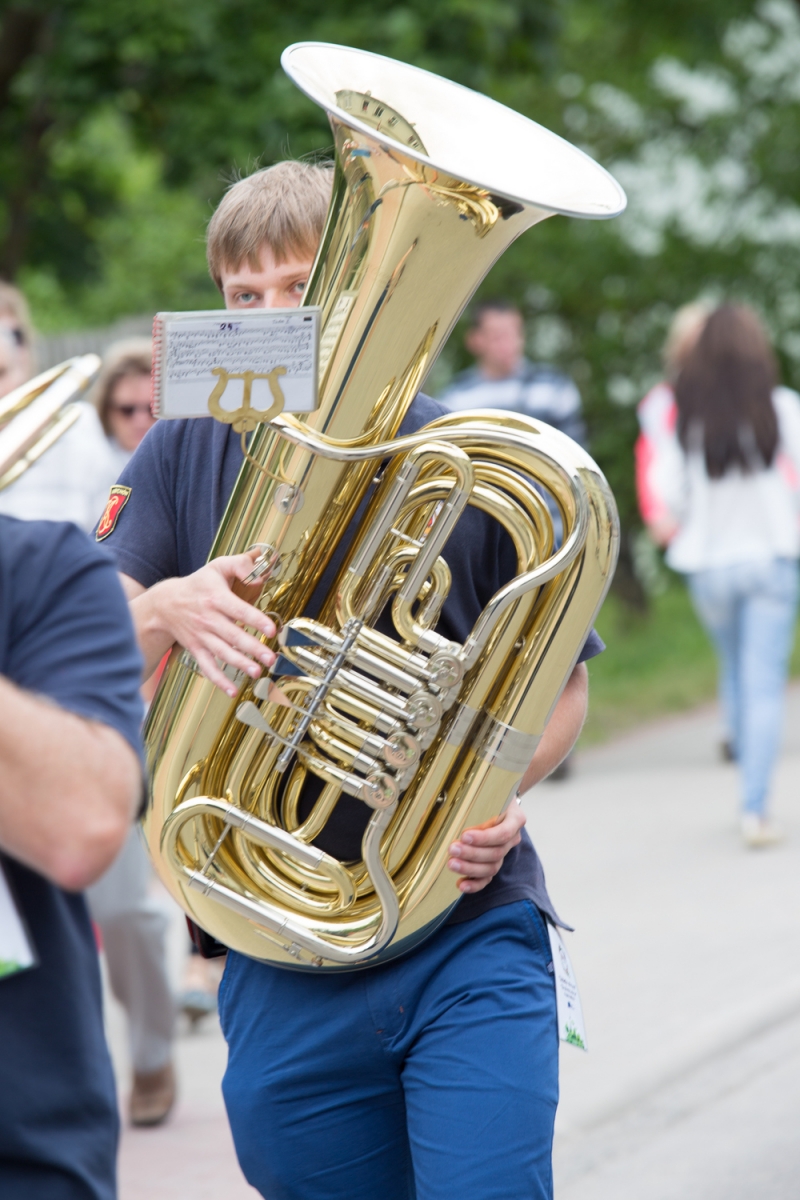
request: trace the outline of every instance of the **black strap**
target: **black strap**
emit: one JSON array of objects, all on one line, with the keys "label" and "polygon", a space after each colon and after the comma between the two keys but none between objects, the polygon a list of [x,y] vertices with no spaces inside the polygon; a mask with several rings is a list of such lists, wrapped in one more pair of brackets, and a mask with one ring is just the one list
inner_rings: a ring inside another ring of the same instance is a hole
[{"label": "black strap", "polygon": [[202,929],[186,915],[186,920],[191,940],[196,950],[203,958],[208,959],[223,957],[228,953],[228,948]]}]

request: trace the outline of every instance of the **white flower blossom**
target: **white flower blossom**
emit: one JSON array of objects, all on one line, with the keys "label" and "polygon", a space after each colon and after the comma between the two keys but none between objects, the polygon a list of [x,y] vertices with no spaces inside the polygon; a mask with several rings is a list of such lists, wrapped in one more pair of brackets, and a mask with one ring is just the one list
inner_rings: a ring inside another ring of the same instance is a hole
[{"label": "white flower blossom", "polygon": [[651,70],[651,76],[654,86],[664,95],[681,102],[680,115],[687,123],[700,124],[713,117],[735,113],[740,108],[740,100],[730,75],[717,68],[692,69],[674,58],[665,58],[656,61]]},{"label": "white flower blossom", "polygon": [[644,133],[646,126],[645,114],[641,107],[630,95],[619,88],[606,83],[596,83],[589,88],[588,96],[593,105],[607,120],[613,127],[621,133],[635,136]]}]

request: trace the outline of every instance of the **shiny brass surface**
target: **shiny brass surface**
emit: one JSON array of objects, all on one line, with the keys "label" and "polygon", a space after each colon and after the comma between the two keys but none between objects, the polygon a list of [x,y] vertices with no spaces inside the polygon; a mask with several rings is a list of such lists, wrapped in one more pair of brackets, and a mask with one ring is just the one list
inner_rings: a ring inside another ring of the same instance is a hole
[{"label": "shiny brass surface", "polygon": [[[610,584],[618,547],[614,500],[598,467],[579,446],[546,425],[496,410],[447,416],[404,438],[396,430],[463,308],[486,272],[517,236],[555,211],[596,218],[621,212],[625,198],[609,175],[573,147],[497,104],[424,72],[363,52],[311,44],[289,48],[282,61],[295,82],[329,111],[338,158],[330,213],[305,300],[322,308],[319,409],[304,416],[279,415],[254,433],[210,556],[261,546],[262,608],[282,617],[274,682],[240,678],[234,702],[201,676],[188,654],[174,652],[150,711],[146,735],[151,784],[144,829],[157,869],[174,896],[198,924],[232,948],[276,965],[322,970],[369,965],[408,949],[458,901],[457,877],[446,869],[448,844],[467,827],[498,815],[511,800]],[[516,549],[519,574],[490,601],[463,646],[447,641],[435,627],[452,580],[442,551],[466,504],[477,505],[506,528]],[[340,863],[312,846],[343,793],[361,801],[369,818],[360,861]],[[364,519],[317,620],[303,616],[316,583],[377,475]],[[560,512],[565,536],[557,551],[549,512],[532,480],[550,492]],[[324,782],[318,801],[302,822],[298,802],[309,774]],[[374,628],[381,611],[391,611],[396,637]]]},{"label": "shiny brass surface", "polygon": [[0,491],[17,479],[61,437],[81,414],[75,402],[92,382],[100,370],[101,360],[96,354],[75,357],[44,372],[0,399]]}]

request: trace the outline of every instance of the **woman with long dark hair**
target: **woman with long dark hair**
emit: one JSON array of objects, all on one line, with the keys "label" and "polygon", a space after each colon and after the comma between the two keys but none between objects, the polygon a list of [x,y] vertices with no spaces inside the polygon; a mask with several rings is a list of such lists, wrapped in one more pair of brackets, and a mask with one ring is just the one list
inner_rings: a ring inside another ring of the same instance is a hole
[{"label": "woman with long dark hair", "polygon": [[767,815],[768,789],[780,742],[786,676],[798,603],[800,436],[800,395],[778,384],[777,360],[756,315],[744,305],[723,305],[710,315],[675,380],[676,421],[673,435],[661,444],[653,471],[655,485],[675,523],[668,535],[667,565],[686,575],[697,613],[715,643],[720,661],[720,697],[742,779],[742,833],[747,845],[765,845],[777,839]]}]

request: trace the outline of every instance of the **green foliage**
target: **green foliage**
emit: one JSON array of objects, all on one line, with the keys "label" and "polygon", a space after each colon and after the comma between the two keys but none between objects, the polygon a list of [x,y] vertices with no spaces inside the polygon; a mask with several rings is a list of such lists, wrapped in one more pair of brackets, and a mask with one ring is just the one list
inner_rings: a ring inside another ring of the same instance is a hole
[{"label": "green foliage", "polygon": [[[789,0],[641,6],[627,0],[577,1],[566,7],[556,77],[540,80],[527,113],[585,148],[616,175],[628,191],[629,207],[624,217],[604,225],[555,218],[532,230],[501,260],[482,288],[482,295],[505,294],[523,301],[532,353],[560,361],[581,386],[595,454],[614,488],[625,528],[631,532],[638,525],[633,484],[632,445],[637,432],[634,405],[660,376],[660,349],[674,309],[696,298],[745,300],[759,310],[775,338],[787,383],[800,386],[800,302],[796,284],[800,273],[800,169],[796,153],[800,127],[800,10]],[[450,349],[452,366],[462,363],[458,346]]]},{"label": "green foliage", "polygon": [[601,741],[634,725],[669,713],[683,710],[713,697],[716,684],[716,663],[712,646],[695,616],[684,583],[671,574],[666,592],[653,598],[645,613],[633,613],[612,593],[607,599],[595,625],[611,651],[589,662],[591,709],[582,737],[584,745]]},{"label": "green foliage", "polygon": [[55,170],[78,170],[81,164],[100,162],[116,200],[111,211],[101,214],[82,213],[82,225],[98,268],[77,284],[69,274],[62,274],[53,262],[34,262],[21,268],[17,278],[31,304],[39,326],[46,334],[81,327],[99,327],[120,316],[169,309],[215,307],[220,300],[206,270],[203,232],[210,210],[195,192],[186,188],[168,188],[163,181],[161,155],[136,148],[128,123],[115,107],[108,106],[93,112],[69,141],[58,146],[54,158]]},{"label": "green foliage", "polygon": [[[416,63],[490,94],[584,147],[617,175],[630,194],[627,215],[610,223],[550,219],[530,231],[502,258],[481,289],[482,296],[507,295],[525,311],[531,354],[560,363],[582,388],[594,452],[614,488],[626,530],[626,564],[633,568],[631,535],[637,527],[631,453],[636,431],[634,404],[660,374],[660,346],[674,308],[699,296],[744,298],[762,311],[775,337],[788,383],[800,384],[800,165],[800,8],[790,0],[680,0],[648,7],[630,0],[411,0],[377,7],[362,0],[278,4],[271,0],[8,0],[0,23],[0,274],[18,278],[30,293],[36,317],[45,328],[94,323],[160,307],[201,307],[218,302],[204,275],[202,227],[230,177],[283,157],[328,151],[330,138],[324,115],[282,75],[279,54],[289,42],[309,38],[354,45]],[[466,362],[458,329],[433,377],[434,390]]]},{"label": "green foliage", "polygon": [[[553,49],[557,0],[413,0],[381,9],[362,0],[333,0],[323,8],[309,0],[283,5],[256,0],[136,0],[13,0],[4,7],[0,29],[0,275],[20,279],[32,289],[35,308],[51,327],[62,323],[55,310],[62,305],[79,320],[93,320],[98,309],[113,317],[138,305],[195,303],[202,258],[194,242],[230,176],[289,155],[301,155],[327,148],[331,137],[323,114],[300,94],[279,69],[280,52],[289,43],[311,37],[350,44],[413,61],[488,91],[540,70]],[[129,274],[132,282],[126,301],[123,284]],[[153,286],[144,283],[149,268]]]}]

